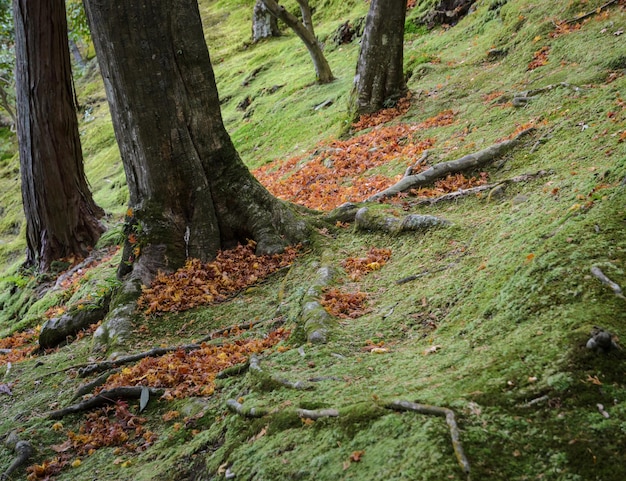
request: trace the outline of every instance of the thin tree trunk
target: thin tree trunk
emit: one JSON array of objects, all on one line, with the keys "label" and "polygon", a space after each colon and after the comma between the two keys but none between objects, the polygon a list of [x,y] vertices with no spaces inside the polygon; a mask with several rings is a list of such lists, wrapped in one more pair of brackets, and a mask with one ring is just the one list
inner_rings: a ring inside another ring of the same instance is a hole
[{"label": "thin tree trunk", "polygon": [[84,173],[81,147],[74,101],[64,0],[51,0],[40,2],[13,0],[15,30],[16,72],[16,94],[18,109],[18,130],[23,202],[27,225],[27,264],[36,266],[45,271],[53,260],[72,255],[86,255],[89,249],[98,239],[104,229],[98,220],[104,213],[93,201]]},{"label": "thin tree trunk", "polygon": [[371,0],[370,9],[367,16],[354,83],[351,108],[358,114],[374,112],[384,107],[386,103],[396,101],[406,93],[406,87],[403,71],[403,53],[404,27],[407,4],[406,0]]},{"label": "thin tree trunk", "polygon": [[[309,22],[310,29],[296,17],[280,5],[273,0],[262,0],[272,14],[283,22],[294,31],[299,38],[303,41],[313,61],[318,82],[322,84],[333,82],[334,78],[329,65],[313,32],[310,16],[310,9],[308,17],[305,21]],[[307,2],[297,0],[304,15],[302,4]]]},{"label": "thin tree trunk", "polygon": [[302,22],[306,29],[311,33],[313,37],[315,37],[314,26],[313,28],[311,9],[308,0],[296,0],[300,7],[302,18]]},{"label": "thin tree trunk", "polygon": [[270,13],[262,0],[256,0],[256,2],[253,11],[252,34],[253,42],[257,42],[263,39],[271,37],[277,37],[281,35],[278,27],[277,18]]},{"label": "thin tree trunk", "polygon": [[287,244],[299,242],[306,237],[306,225],[288,205],[275,198],[252,176],[239,157],[223,124],[215,80],[202,28],[197,2],[193,0],[111,0],[106,2],[86,0],[85,5],[112,115],[113,125],[120,149],[130,193],[130,224],[134,225],[125,250],[124,261],[133,261],[133,275],[148,284],[158,269],[174,269],[182,265],[187,257],[212,259],[218,250],[251,239],[257,241],[257,253],[280,252]]}]

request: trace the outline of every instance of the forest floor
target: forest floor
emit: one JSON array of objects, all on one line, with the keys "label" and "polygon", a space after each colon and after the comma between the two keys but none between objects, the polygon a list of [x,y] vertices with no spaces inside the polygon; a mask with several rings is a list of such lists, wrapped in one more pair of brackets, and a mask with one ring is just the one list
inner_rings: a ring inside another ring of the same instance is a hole
[{"label": "forest floor", "polygon": [[[227,129],[250,170],[277,196],[326,213],[347,201],[366,206],[377,215],[400,219],[410,214],[433,215],[450,223],[424,231],[388,232],[362,230],[345,221],[319,222],[309,243],[279,257],[257,259],[248,245],[224,252],[209,265],[192,260],[177,275],[161,277],[152,289],[146,289],[135,314],[132,338],[107,350],[92,342],[98,322],[50,350],[37,349],[40,326],[71,311],[96,309],[121,284],[115,277],[128,194],[101,81],[93,60],[77,80],[86,170],[97,202],[106,209],[108,229],[89,260],[64,259],[49,276],[23,271],[24,227],[14,133],[3,131],[0,143],[0,454],[0,474],[32,447],[29,458],[10,474],[10,479],[135,480],[467,480],[626,480],[626,354],[618,338],[626,334],[626,149],[625,2],[497,0],[476,2],[476,8],[456,24],[427,29],[413,21],[425,12],[418,6],[408,12],[405,59],[410,96],[380,114],[348,122],[347,105],[358,52],[358,39],[337,46],[332,35],[346,20],[354,23],[367,12],[368,4],[359,0],[318,2],[314,20],[337,81],[317,86],[306,49],[292,33],[253,46],[249,42],[251,1],[200,1]],[[379,202],[362,203],[404,176],[484,149],[530,128],[514,147],[477,169],[455,174]],[[308,343],[307,313],[313,303],[327,311],[327,343]],[[608,349],[588,349],[609,333]],[[124,356],[144,352],[152,355],[122,363]]]}]

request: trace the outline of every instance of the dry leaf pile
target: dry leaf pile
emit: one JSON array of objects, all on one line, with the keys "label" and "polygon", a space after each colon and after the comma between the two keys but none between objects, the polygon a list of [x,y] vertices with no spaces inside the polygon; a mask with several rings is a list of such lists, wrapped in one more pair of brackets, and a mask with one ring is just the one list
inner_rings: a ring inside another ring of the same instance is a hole
[{"label": "dry leaf pile", "polygon": [[376,126],[389,121],[399,116],[404,114],[409,110],[411,102],[411,92],[409,91],[406,96],[399,100],[394,107],[388,108],[369,114],[360,115],[358,121],[352,124],[352,130],[357,131]]},{"label": "dry leaf pile", "polygon": [[214,261],[204,263],[197,259],[189,259],[185,266],[170,274],[158,273],[150,287],[144,287],[138,305],[147,314],[181,311],[202,305],[226,301],[233,294],[267,276],[281,268],[291,265],[297,255],[297,247],[289,247],[281,254],[255,256],[255,243],[251,241],[245,246],[239,246],[233,249],[219,252]]},{"label": "dry leaf pile", "polygon": [[484,172],[480,172],[478,176],[467,177],[461,173],[448,175],[448,176],[435,182],[433,188],[425,187],[417,189],[411,189],[410,193],[416,196],[423,197],[437,197],[444,194],[474,187],[481,185],[487,184],[488,180],[488,173]]},{"label": "dry leaf pile", "polygon": [[322,306],[332,315],[339,318],[347,319],[351,319],[359,317],[367,312],[365,308],[365,303],[368,297],[366,293],[360,292],[345,292],[336,288],[332,288],[325,292],[321,301]]},{"label": "dry leaf pile", "polygon": [[217,373],[234,365],[246,362],[251,354],[263,352],[288,337],[289,331],[280,328],[271,332],[264,339],[249,339],[239,340],[219,346],[205,344],[201,349],[188,352],[181,350],[159,357],[152,357],[143,359],[134,366],[125,368],[120,372],[111,376],[100,390],[124,386],[136,386],[140,385],[158,388],[167,388],[163,398],[167,400],[192,396],[210,396],[214,391],[214,383]]},{"label": "dry leaf pile", "polygon": [[370,170],[386,165],[393,161],[397,161],[407,166],[413,164],[423,151],[432,147],[435,142],[432,138],[420,140],[417,135],[421,130],[453,123],[456,116],[451,110],[447,110],[419,124],[399,124],[391,126],[377,127],[372,131],[344,141],[334,140],[327,148],[317,150],[307,163],[300,157],[294,157],[283,163],[279,160],[257,169],[254,174],[275,196],[304,205],[313,209],[330,210],[346,202],[359,202],[395,183],[400,176],[390,178],[380,174],[367,175]]},{"label": "dry leaf pile", "polygon": [[[76,466],[80,465],[80,457],[93,455],[96,450],[105,447],[116,447],[116,454],[139,452],[144,451],[156,441],[157,435],[144,427],[147,419],[133,414],[126,401],[119,401],[113,405],[97,409],[87,414],[77,433],[70,431],[66,431],[67,439],[62,443],[50,447],[59,455],[51,460],[47,460],[40,464],[31,465],[27,469],[29,481],[50,479],[68,465]],[[63,426],[58,422],[51,427],[55,430],[62,430]]]},{"label": "dry leaf pile", "polygon": [[527,67],[528,72],[547,64],[550,50],[550,46],[543,46],[538,50],[533,53],[533,58]]},{"label": "dry leaf pile", "polygon": [[35,328],[15,333],[7,338],[0,339],[0,350],[11,350],[7,352],[0,352],[0,365],[17,362],[21,361],[31,356],[32,352],[37,346],[36,341],[39,335],[40,326],[35,327]]},{"label": "dry leaf pile", "polygon": [[390,259],[392,253],[391,249],[372,247],[365,257],[350,257],[342,261],[342,266],[353,281],[359,280],[363,276],[373,271],[378,270]]}]

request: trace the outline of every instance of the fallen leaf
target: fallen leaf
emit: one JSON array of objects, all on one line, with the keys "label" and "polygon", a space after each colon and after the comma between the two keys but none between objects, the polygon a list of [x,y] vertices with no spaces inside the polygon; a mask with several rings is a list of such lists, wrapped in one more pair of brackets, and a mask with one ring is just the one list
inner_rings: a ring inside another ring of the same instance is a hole
[{"label": "fallen leaf", "polygon": [[424,350],[423,354],[426,355],[432,354],[437,352],[437,351],[441,349],[442,346],[440,345],[434,345]]},{"label": "fallen leaf", "polygon": [[363,450],[358,450],[360,451],[355,451],[350,455],[349,459],[354,462],[358,462],[362,459],[361,458],[365,453],[365,451]]}]

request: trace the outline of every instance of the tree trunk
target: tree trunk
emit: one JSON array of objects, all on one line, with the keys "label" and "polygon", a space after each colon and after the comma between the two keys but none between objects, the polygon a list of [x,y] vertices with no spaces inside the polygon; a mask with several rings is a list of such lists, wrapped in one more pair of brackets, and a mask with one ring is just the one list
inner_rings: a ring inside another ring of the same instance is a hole
[{"label": "tree trunk", "polygon": [[374,112],[401,98],[406,92],[406,87],[403,71],[403,51],[404,27],[407,4],[406,0],[372,0],[366,21],[354,83],[352,98],[352,110],[358,114]]},{"label": "tree trunk", "polygon": [[276,37],[280,36],[280,32],[278,26],[277,18],[270,13],[262,0],[256,0],[253,12],[252,32],[253,42],[257,42],[263,39],[271,37]]},{"label": "tree trunk", "polygon": [[[316,73],[317,79],[320,84],[331,83],[334,79],[332,72],[329,65],[313,32],[310,13],[307,2],[303,0],[297,0],[301,7],[304,21],[308,22],[309,28],[283,7],[273,0],[262,0],[272,15],[281,20],[296,33],[296,34],[304,43],[312,59]],[[306,8],[302,6],[305,4]]]},{"label": "tree trunk", "polygon": [[241,160],[223,125],[214,75],[204,37],[197,2],[193,0],[114,0],[108,1],[86,0],[85,5],[112,115],[114,129],[120,149],[130,193],[129,223],[134,226],[127,245],[124,261],[133,261],[133,276],[149,282],[158,269],[176,269],[190,256],[206,260],[215,256],[217,250],[251,239],[257,241],[257,253],[279,252],[287,245],[305,240],[308,226],[289,205],[273,197],[250,173]]},{"label": "tree trunk", "polygon": [[27,264],[46,270],[54,260],[73,255],[86,255],[89,247],[97,241],[104,228],[98,220],[104,213],[93,201],[84,173],[81,147],[74,101],[64,0],[51,0],[40,2],[14,0],[13,5],[15,28],[16,76],[16,94],[18,110],[18,130],[23,202],[27,225]]}]

